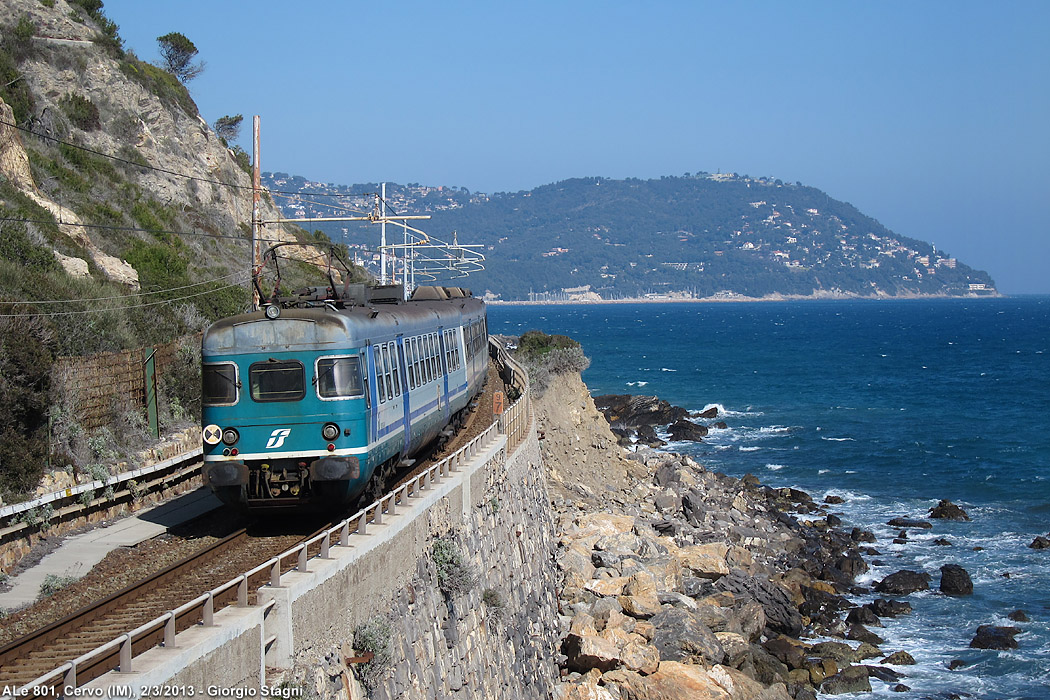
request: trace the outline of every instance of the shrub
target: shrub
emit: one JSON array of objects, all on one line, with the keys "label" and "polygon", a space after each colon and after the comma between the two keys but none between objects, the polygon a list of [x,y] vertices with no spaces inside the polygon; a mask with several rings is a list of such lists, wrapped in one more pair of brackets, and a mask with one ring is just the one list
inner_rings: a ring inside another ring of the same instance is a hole
[{"label": "shrub", "polygon": [[18,70],[16,57],[5,47],[0,49],[0,98],[10,105],[16,122],[21,124],[27,121],[33,114],[35,110],[35,99],[27,82]]},{"label": "shrub", "polygon": [[590,360],[584,355],[582,347],[578,342],[564,335],[548,335],[540,331],[529,330],[519,338],[516,356],[523,362],[530,376],[530,386],[538,394],[542,394],[550,382],[552,377],[561,374],[582,372],[589,366]]},{"label": "shrub", "polygon": [[77,93],[69,93],[58,102],[60,107],[74,126],[84,131],[93,131],[101,128],[99,108],[87,98]]},{"label": "shrub", "polygon": [[48,597],[65,587],[77,581],[77,576],[60,576],[53,574],[47,574],[40,586],[39,592],[41,596]]},{"label": "shrub", "polygon": [[505,603],[500,593],[496,589],[488,588],[483,591],[482,597],[482,601],[493,618],[498,620],[503,617],[505,610]]},{"label": "shrub", "polygon": [[355,673],[370,695],[377,688],[379,683],[392,667],[392,656],[391,629],[389,621],[376,615],[355,629],[353,646],[359,652],[370,652],[374,655],[371,661],[355,665]]},{"label": "shrub", "polygon": [[449,538],[440,538],[434,541],[432,549],[439,589],[446,595],[453,595],[466,592],[474,588],[478,579],[478,575],[466,559],[453,540]]}]

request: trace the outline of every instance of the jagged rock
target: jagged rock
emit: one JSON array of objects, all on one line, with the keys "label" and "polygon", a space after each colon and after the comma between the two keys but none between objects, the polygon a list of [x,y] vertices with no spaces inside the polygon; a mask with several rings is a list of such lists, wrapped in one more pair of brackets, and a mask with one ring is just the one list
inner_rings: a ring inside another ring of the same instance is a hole
[{"label": "jagged rock", "polygon": [[799,613],[821,623],[827,624],[837,619],[839,612],[848,609],[851,605],[847,599],[814,586],[802,586],[801,590],[804,600],[798,609]]},{"label": "jagged rock", "polygon": [[971,648],[992,649],[996,650],[1015,649],[1019,646],[1014,636],[1022,631],[1015,627],[1011,627],[987,625],[980,625],[969,645]]},{"label": "jagged rock", "polygon": [[873,677],[887,683],[893,683],[899,681],[903,676],[899,673],[891,669],[875,665],[863,665],[868,671],[869,677]]},{"label": "jagged rock", "polygon": [[841,663],[851,663],[854,659],[854,649],[847,644],[840,642],[827,641],[813,645],[810,649],[810,653],[815,656],[823,658],[829,658]]},{"label": "jagged rock", "polygon": [[945,519],[957,521],[969,521],[970,519],[966,512],[960,507],[948,500],[942,498],[936,506],[930,509],[929,517],[937,519]]},{"label": "jagged rock", "polygon": [[706,426],[698,425],[687,420],[679,420],[669,426],[669,432],[673,441],[686,441],[701,442],[702,438],[708,435],[709,430]]},{"label": "jagged rock", "polygon": [[801,643],[783,636],[778,636],[763,642],[762,647],[769,653],[792,669],[806,668],[808,648]]},{"label": "jagged rock", "polygon": [[948,665],[948,670],[956,670],[960,668],[963,668],[969,665],[966,661],[959,659],[953,659]]},{"label": "jagged rock", "polygon": [[696,545],[682,548],[677,552],[677,557],[682,567],[695,577],[714,580],[729,574],[730,570],[726,560],[729,549],[727,545],[716,543]]},{"label": "jagged rock", "polygon": [[912,612],[912,606],[908,603],[904,601],[889,600],[880,598],[865,607],[869,607],[878,617],[895,617]]},{"label": "jagged rock", "polygon": [[732,632],[714,632],[715,636],[718,640],[725,653],[724,663],[732,667],[737,668],[744,662],[747,657],[750,650],[750,645],[749,641],[739,634]]},{"label": "jagged rock", "polygon": [[831,695],[871,691],[868,670],[865,666],[849,666],[823,682],[820,687],[821,692]]},{"label": "jagged rock", "polygon": [[859,553],[853,549],[849,549],[833,558],[828,567],[824,569],[824,578],[838,581],[844,583],[851,583],[859,576],[868,571],[868,566]]},{"label": "jagged rock", "polygon": [[643,425],[666,425],[687,417],[689,413],[684,409],[672,405],[668,402],[653,396],[621,395],[602,395],[594,398],[595,407],[603,413],[610,424],[618,427],[637,428]]},{"label": "jagged rock", "polygon": [[583,673],[593,668],[604,672],[620,666],[619,650],[614,643],[596,635],[586,635],[582,636],[570,633],[563,644],[563,652],[567,657],[568,667],[576,671]]},{"label": "jagged rock", "polygon": [[897,651],[882,659],[879,663],[894,665],[915,665],[916,661],[908,652],[901,650],[902,651]]},{"label": "jagged rock", "polygon": [[846,620],[848,623],[861,624],[868,626],[884,626],[879,618],[869,607],[858,607],[851,610],[847,616]]},{"label": "jagged rock", "polygon": [[622,649],[620,653],[620,659],[624,667],[630,670],[645,675],[651,674],[657,671],[660,661],[659,651],[653,646],[642,641],[629,641]]},{"label": "jagged rock", "polygon": [[858,528],[853,528],[850,536],[853,541],[856,542],[875,543],[877,541],[875,535],[869,531]]},{"label": "jagged rock", "polygon": [[907,692],[911,690],[911,687],[904,684],[896,684],[890,689],[894,692]]},{"label": "jagged rock", "polygon": [[553,700],[616,700],[614,696],[605,688],[599,685],[597,680],[589,675],[585,675],[578,683],[565,682],[556,684],[553,690]]},{"label": "jagged rock", "polygon": [[713,406],[703,411],[695,413],[692,417],[704,419],[710,419],[718,417],[718,410],[716,406]]},{"label": "jagged rock", "polygon": [[1029,548],[1036,549],[1045,549],[1050,548],[1050,538],[1042,536],[1038,536],[1030,543]]},{"label": "jagged rock", "polygon": [[687,522],[694,527],[698,527],[704,524],[704,514],[708,509],[704,502],[703,495],[694,489],[690,489],[682,495],[682,512]]},{"label": "jagged rock", "polygon": [[953,596],[971,595],[973,592],[973,583],[968,573],[963,567],[953,564],[948,564],[941,567],[941,579],[939,588],[942,593]]},{"label": "jagged rock", "polygon": [[591,553],[592,564],[598,568],[617,568],[621,558],[620,554],[613,552],[596,550]]},{"label": "jagged rock", "polygon": [[1007,616],[1010,620],[1018,622],[1026,622],[1030,620],[1024,611],[1019,609],[1012,612]]},{"label": "jagged rock", "polygon": [[802,617],[787,590],[766,578],[755,576],[749,576],[739,571],[733,571],[728,575],[718,580],[715,585],[716,590],[727,591],[741,598],[753,600],[761,605],[765,613],[768,626],[774,631],[796,638],[802,631]]},{"label": "jagged rock", "polygon": [[663,609],[655,594],[648,594],[635,596],[629,595],[623,595],[618,598],[625,614],[638,618],[646,619],[658,614]]},{"label": "jagged rock", "polygon": [[728,426],[726,422],[722,421],[716,421],[713,425],[714,428],[721,430],[727,430]]},{"label": "jagged rock", "polygon": [[617,696],[634,700],[677,700],[681,698],[688,698],[698,700],[736,700],[712,673],[702,667],[670,661],[661,661],[656,672],[647,676],[624,670],[617,670],[604,675],[601,680],[606,687],[616,687]]},{"label": "jagged rock", "polygon": [[930,575],[924,572],[918,572],[907,570],[902,570],[888,576],[874,586],[875,591],[895,595],[907,595],[913,592],[929,589]]},{"label": "jagged rock", "polygon": [[680,608],[669,608],[652,617],[650,621],[654,628],[653,644],[659,651],[661,660],[679,661],[687,663],[705,663],[713,664],[722,663],[726,653],[714,633],[704,624],[696,614]]},{"label": "jagged rock", "polygon": [[867,642],[862,642],[854,651],[854,658],[858,661],[865,660],[871,658],[876,658],[883,655],[883,652],[876,646]]},{"label": "jagged rock", "polygon": [[644,425],[638,427],[635,433],[637,441],[653,449],[657,449],[668,444],[657,435],[653,426],[648,425]]},{"label": "jagged rock", "polygon": [[933,527],[931,522],[925,520],[900,517],[889,520],[887,524],[893,527],[920,529],[930,529]]},{"label": "jagged rock", "polygon": [[874,646],[881,645],[884,641],[881,637],[859,624],[855,624],[850,626],[845,637],[851,640],[865,642]]},{"label": "jagged rock", "polygon": [[933,541],[933,545],[940,546],[951,546],[952,543],[948,540],[944,538],[938,538]]},{"label": "jagged rock", "polygon": [[842,504],[846,501],[840,496],[836,495],[827,495],[824,500],[824,503],[829,504],[835,505]]}]

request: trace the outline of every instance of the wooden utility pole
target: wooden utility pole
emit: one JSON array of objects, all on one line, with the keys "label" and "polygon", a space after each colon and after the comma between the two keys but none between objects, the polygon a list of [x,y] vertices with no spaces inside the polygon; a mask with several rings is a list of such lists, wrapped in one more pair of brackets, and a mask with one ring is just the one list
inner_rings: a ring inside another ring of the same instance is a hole
[{"label": "wooden utility pole", "polygon": [[251,272],[252,310],[258,310],[260,302],[258,291],[255,281],[259,271],[261,253],[260,248],[260,230],[261,226],[260,197],[261,182],[260,165],[260,116],[256,114],[253,118],[253,160],[252,183],[253,196],[252,211],[252,253]]}]

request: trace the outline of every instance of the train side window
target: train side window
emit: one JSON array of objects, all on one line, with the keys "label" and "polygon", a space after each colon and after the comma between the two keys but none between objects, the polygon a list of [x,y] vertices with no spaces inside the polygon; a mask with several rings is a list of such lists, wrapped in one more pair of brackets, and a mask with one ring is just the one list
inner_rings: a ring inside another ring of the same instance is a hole
[{"label": "train side window", "polygon": [[400,378],[400,364],[398,361],[397,349],[395,343],[388,343],[388,347],[390,350],[390,355],[392,360],[391,367],[394,389],[394,396],[399,396],[402,394]]},{"label": "train side window", "polygon": [[305,376],[304,365],[296,360],[268,360],[261,362],[253,363],[249,369],[250,396],[257,402],[277,402],[301,400],[305,395]]},{"label": "train side window", "polygon": [[440,376],[439,355],[439,346],[437,342],[437,334],[432,332],[429,336],[430,347],[431,349],[430,358],[432,375],[436,381]]},{"label": "train side window", "polygon": [[376,375],[376,387],[377,393],[380,403],[385,403],[386,399],[385,386],[385,364],[383,360],[380,346],[376,345],[373,348],[375,361]]},{"label": "train side window", "polygon": [[316,381],[318,397],[324,400],[349,398],[362,396],[364,392],[360,368],[360,360],[358,356],[343,356],[341,357],[327,357],[319,358],[316,362]]},{"label": "train side window", "polygon": [[428,334],[421,338],[424,348],[424,358],[423,371],[424,371],[427,383],[431,382],[434,377],[432,370],[432,363],[431,361],[432,349],[430,341],[430,335]]},{"label": "train side window", "polygon": [[413,350],[413,372],[415,379],[417,388],[422,386],[423,382],[423,378],[420,369],[421,356],[420,353],[420,346],[418,341],[418,337],[412,338]]},{"label": "train side window", "polygon": [[387,398],[392,400],[394,396],[392,376],[392,366],[388,344],[383,344],[381,348],[384,361],[384,373],[386,392]]},{"label": "train side window", "polygon": [[233,363],[204,363],[202,367],[202,401],[205,406],[212,406],[233,405],[237,403],[239,391],[237,364]]},{"label": "train side window", "polygon": [[414,390],[416,387],[415,375],[413,369],[413,348],[411,338],[406,338],[403,342],[404,346],[405,364],[407,376],[406,381],[407,381],[409,390]]}]

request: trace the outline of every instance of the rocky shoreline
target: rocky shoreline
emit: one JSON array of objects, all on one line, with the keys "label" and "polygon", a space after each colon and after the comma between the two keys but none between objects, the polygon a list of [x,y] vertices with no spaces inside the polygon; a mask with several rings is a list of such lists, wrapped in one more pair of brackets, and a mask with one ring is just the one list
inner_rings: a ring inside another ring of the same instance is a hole
[{"label": "rocky shoreline", "polygon": [[[660,444],[654,428],[686,422],[700,429],[693,439],[702,439],[705,426],[697,420],[720,421],[717,411],[693,416],[654,397],[604,396],[575,395],[571,381],[539,400],[541,427],[548,426],[543,456],[553,476],[559,542],[558,563],[565,580],[559,598],[564,633],[559,659],[563,677],[556,699],[756,698],[771,699],[801,698],[884,689],[907,692],[908,667],[916,662],[905,650],[890,648],[873,629],[911,611],[906,595],[929,588],[930,574],[901,570],[874,584],[875,601],[857,606],[849,597],[873,593],[855,582],[868,568],[864,556],[878,556],[873,533],[856,528],[846,532],[832,508],[843,501],[831,495],[822,504],[798,489],[768,487],[751,475],[738,479],[707,470],[688,456],[656,452],[648,446]],[[944,595],[966,595],[973,590],[968,574],[959,566],[942,567],[940,589]],[[1019,629],[988,626],[980,628],[971,647],[1008,648]],[[945,500],[931,511],[931,518],[966,519],[963,510]],[[591,464],[591,475],[566,479],[564,472],[581,459]],[[898,520],[904,538],[908,528],[931,526],[928,520]],[[617,443],[633,445],[625,470]],[[600,454],[608,456],[607,473],[594,472]],[[568,442],[558,424],[573,426]],[[594,419],[595,405],[609,422]]]}]

